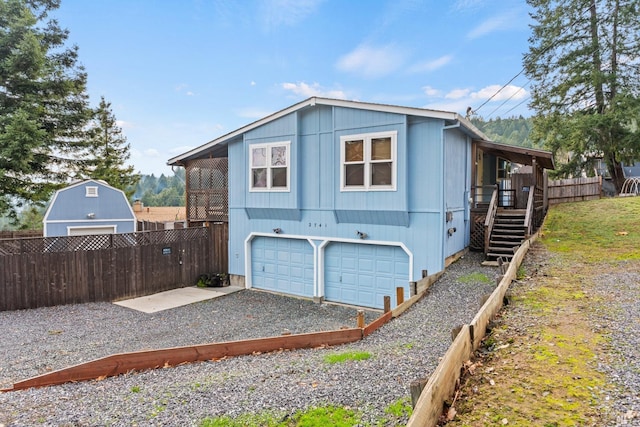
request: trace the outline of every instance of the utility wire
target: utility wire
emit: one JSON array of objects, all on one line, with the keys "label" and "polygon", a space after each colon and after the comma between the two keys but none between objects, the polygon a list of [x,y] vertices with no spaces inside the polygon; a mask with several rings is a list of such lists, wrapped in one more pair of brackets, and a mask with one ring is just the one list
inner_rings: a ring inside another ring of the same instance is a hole
[{"label": "utility wire", "polygon": [[[525,66],[521,70],[504,85],[478,107],[475,109],[471,109],[471,113],[475,114],[484,106],[489,102],[503,90],[512,82],[525,71]],[[575,26],[581,19],[585,13],[590,10],[592,0],[587,0],[588,6],[580,12],[579,16],[571,24],[567,26],[562,30],[561,35],[563,35]],[[560,42],[559,36],[554,42],[549,44],[546,48],[542,49],[538,55],[539,56],[547,52],[551,49],[557,46]],[[493,114],[494,110],[491,114]]]}]

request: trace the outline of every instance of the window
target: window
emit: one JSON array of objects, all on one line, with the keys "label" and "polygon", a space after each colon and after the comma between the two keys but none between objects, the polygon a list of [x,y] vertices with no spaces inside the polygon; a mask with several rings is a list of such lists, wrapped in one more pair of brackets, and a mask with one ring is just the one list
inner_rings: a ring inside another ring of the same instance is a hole
[{"label": "window", "polygon": [[397,131],[357,135],[341,136],[341,191],[391,190],[395,190],[396,182],[396,149]]},{"label": "window", "polygon": [[87,186],[86,189],[86,197],[98,197],[98,187],[96,186]]},{"label": "window", "polygon": [[508,179],[511,172],[511,164],[508,160],[500,158],[498,158],[497,163],[497,179],[501,180],[504,179]]},{"label": "window", "polygon": [[278,142],[276,143],[250,145],[250,191],[289,191],[289,158],[290,142]]}]

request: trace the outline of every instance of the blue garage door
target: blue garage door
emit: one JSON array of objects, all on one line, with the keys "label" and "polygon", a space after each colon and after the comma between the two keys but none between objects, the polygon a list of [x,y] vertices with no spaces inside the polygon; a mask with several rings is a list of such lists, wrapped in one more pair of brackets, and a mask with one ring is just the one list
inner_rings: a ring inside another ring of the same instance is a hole
[{"label": "blue garage door", "polygon": [[313,280],[314,276],[313,263],[313,249],[309,242],[305,240],[267,237],[257,237],[252,240],[251,254],[252,284],[254,288],[269,290],[289,294],[308,297],[313,297]]},{"label": "blue garage door", "polygon": [[367,307],[384,308],[384,296],[391,296],[392,307],[396,306],[396,287],[405,287],[405,299],[409,294],[409,257],[400,247],[343,243],[332,243],[327,246],[325,254],[325,300],[344,303]]}]

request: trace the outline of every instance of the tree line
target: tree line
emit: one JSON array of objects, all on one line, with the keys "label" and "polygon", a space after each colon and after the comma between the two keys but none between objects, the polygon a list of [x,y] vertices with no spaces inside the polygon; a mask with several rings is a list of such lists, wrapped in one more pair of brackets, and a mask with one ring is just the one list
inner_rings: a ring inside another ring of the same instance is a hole
[{"label": "tree line", "polygon": [[[76,180],[90,178],[101,179],[150,205],[177,203],[182,193],[178,184],[165,186],[163,177],[143,178],[125,163],[130,155],[130,146],[118,125],[109,103],[103,96],[96,108],[90,105],[87,93],[87,73],[79,62],[79,47],[66,45],[69,33],[48,15],[60,6],[60,0],[0,0],[0,217],[16,218],[27,207],[40,207],[48,201],[54,191]],[[630,164],[640,159],[640,44],[637,39],[640,32],[640,0],[527,0],[533,21],[528,51],[523,54],[523,71],[531,83],[530,107],[535,116],[475,122],[496,141],[552,150],[556,158],[560,176],[574,176],[592,168],[594,162],[603,158],[619,192],[623,182],[622,162]]]}]

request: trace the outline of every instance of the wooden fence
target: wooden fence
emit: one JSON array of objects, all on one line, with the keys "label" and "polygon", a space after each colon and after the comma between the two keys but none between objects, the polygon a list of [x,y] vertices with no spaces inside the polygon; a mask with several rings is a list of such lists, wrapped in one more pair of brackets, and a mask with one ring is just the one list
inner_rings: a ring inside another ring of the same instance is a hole
[{"label": "wooden fence", "polygon": [[569,202],[582,201],[597,199],[601,198],[602,188],[602,176],[597,177],[564,179],[552,181],[548,181],[546,194],[548,199],[548,205],[552,205]]},{"label": "wooden fence", "polygon": [[108,301],[137,297],[186,286],[194,285],[201,274],[216,272],[227,272],[227,250],[228,228],[226,222],[207,227],[112,235],[0,240],[0,311],[32,308],[77,303]]},{"label": "wooden fence", "polygon": [[0,239],[15,239],[19,238],[38,237],[43,237],[43,230],[17,230],[13,231],[9,230],[2,230],[0,233]]}]

